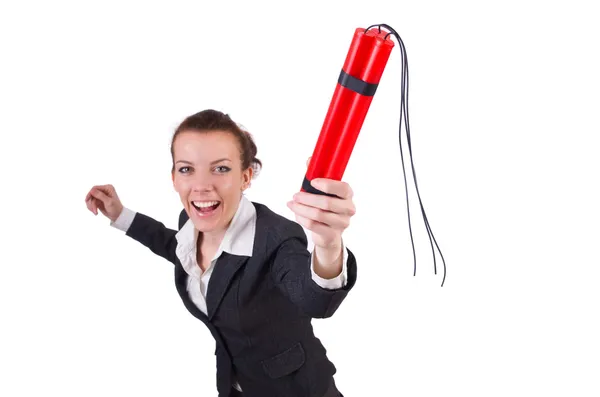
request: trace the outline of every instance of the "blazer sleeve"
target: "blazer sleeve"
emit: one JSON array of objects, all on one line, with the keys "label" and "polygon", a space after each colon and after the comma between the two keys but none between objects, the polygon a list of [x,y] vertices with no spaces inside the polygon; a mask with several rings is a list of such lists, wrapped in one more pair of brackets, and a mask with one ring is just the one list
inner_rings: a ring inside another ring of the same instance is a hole
[{"label": "blazer sleeve", "polygon": [[[160,256],[174,264],[176,260],[176,252],[177,242],[176,235],[178,231],[168,228],[162,223],[142,213],[133,211],[125,207],[118,219],[110,225],[124,231],[126,235],[139,242],[148,248],[155,254]],[[187,218],[182,214],[180,214],[179,221],[179,229]]]},{"label": "blazer sleeve", "polygon": [[270,270],[274,282],[279,290],[308,315],[314,318],[328,318],[334,314],[355,284],[357,275],[357,267],[355,258],[352,252],[346,247],[347,261],[346,265],[347,277],[345,285],[336,289],[322,288],[312,277],[311,254],[307,249],[307,239],[301,225],[295,224],[282,240],[275,251]]}]

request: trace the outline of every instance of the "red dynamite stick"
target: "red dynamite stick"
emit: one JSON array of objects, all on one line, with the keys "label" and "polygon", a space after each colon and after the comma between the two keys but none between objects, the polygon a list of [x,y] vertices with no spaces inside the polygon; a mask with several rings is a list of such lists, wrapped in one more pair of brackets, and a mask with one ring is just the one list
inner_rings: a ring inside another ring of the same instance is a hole
[{"label": "red dynamite stick", "polygon": [[306,192],[330,195],[313,187],[309,182],[316,178],[325,178],[338,180],[342,178],[380,80],[394,45],[393,41],[387,37],[389,33],[378,29],[370,29],[356,28],[352,41],[342,69],[327,113],[304,179],[301,190]]},{"label": "red dynamite stick", "polygon": [[[402,130],[402,118],[404,114],[408,146],[412,164],[412,154],[408,116],[408,86],[408,66],[404,44],[396,31],[387,24],[378,24],[365,29],[357,28],[340,75],[314,151],[301,187],[301,191],[335,197],[335,195],[326,193],[312,186],[311,181],[316,178],[326,178],[340,181],[343,175],[382,75],[394,45],[389,36],[394,35],[398,41],[402,55],[403,71],[401,91],[402,95],[400,117],[400,138]],[[433,254],[434,271],[437,275],[437,267],[434,242],[442,259],[444,270],[443,287],[446,277],[446,263],[426,215],[417,185],[414,167],[412,167],[415,186]],[[407,189],[408,221],[414,260],[414,275],[416,275],[416,252],[413,239]],[[382,27],[389,30],[389,33],[381,30]],[[400,139],[400,150],[402,155],[402,144]],[[402,165],[404,174],[404,161],[402,157]],[[377,29],[370,30],[376,25]]]}]

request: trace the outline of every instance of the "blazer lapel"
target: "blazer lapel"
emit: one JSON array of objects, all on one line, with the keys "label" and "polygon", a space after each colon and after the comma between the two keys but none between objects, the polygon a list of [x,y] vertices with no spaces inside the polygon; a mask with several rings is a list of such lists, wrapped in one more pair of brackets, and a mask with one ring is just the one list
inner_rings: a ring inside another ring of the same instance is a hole
[{"label": "blazer lapel", "polygon": [[185,306],[188,310],[193,315],[204,323],[208,323],[208,318],[190,299],[186,288],[188,275],[179,263],[175,268],[175,280],[176,288]]},{"label": "blazer lapel", "polygon": [[218,258],[211,275],[206,297],[208,317],[209,322],[212,319],[218,308],[234,276],[237,272],[247,261],[250,257],[233,255],[226,252],[222,252],[222,255]]}]

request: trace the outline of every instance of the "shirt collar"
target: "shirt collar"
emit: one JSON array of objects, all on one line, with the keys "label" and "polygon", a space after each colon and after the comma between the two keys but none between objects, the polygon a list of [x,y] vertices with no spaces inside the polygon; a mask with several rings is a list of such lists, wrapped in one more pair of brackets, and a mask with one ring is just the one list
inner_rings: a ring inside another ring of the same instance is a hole
[{"label": "shirt collar", "polygon": [[[242,195],[236,212],[213,259],[216,259],[224,252],[234,255],[243,256],[252,256],[256,225],[256,210],[252,202]],[[176,235],[178,244],[176,250],[177,255],[182,262],[192,254],[195,260],[197,241],[199,233],[194,226],[192,220],[189,218]]]}]

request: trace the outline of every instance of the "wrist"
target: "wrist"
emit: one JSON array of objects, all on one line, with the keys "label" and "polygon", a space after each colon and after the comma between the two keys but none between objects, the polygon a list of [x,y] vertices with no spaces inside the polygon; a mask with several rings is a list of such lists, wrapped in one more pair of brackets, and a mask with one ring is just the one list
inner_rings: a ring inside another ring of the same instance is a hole
[{"label": "wrist", "polygon": [[314,259],[314,270],[321,278],[328,279],[334,278],[340,274],[342,270],[343,259],[342,244],[338,245],[325,247],[319,246],[315,246],[313,261]]},{"label": "wrist", "polygon": [[111,222],[115,223],[121,215],[123,213],[124,207],[121,205],[115,212],[115,214],[108,218],[112,221]]},{"label": "wrist", "polygon": [[321,264],[327,264],[333,262],[341,255],[341,244],[339,245],[334,245],[325,247],[321,246],[315,246],[315,251],[320,259],[322,259]]}]

